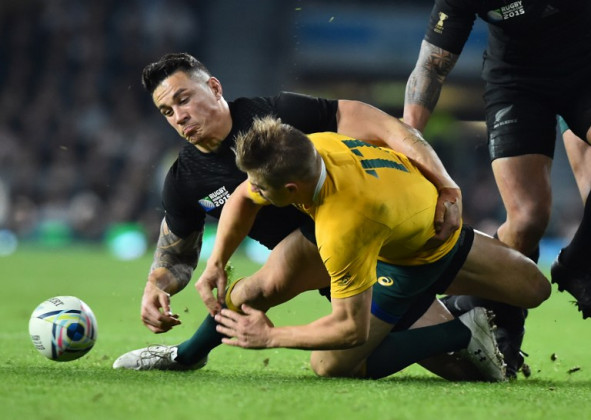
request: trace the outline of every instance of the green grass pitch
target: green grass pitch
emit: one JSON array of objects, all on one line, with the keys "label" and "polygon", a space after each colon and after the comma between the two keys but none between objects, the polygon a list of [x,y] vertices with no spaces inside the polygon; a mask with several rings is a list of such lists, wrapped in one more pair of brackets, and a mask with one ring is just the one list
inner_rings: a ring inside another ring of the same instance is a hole
[{"label": "green grass pitch", "polygon": [[[100,249],[79,248],[56,250],[21,249],[11,256],[0,258],[2,293],[0,340],[0,405],[3,419],[47,420],[72,418],[117,420],[154,419],[323,419],[532,419],[587,418],[591,405],[591,357],[588,340],[591,320],[583,320],[570,302],[569,296],[555,291],[551,298],[539,308],[530,312],[524,348],[530,355],[527,360],[532,369],[532,377],[501,384],[469,383],[451,383],[435,377],[416,365],[390,377],[376,381],[316,378],[309,368],[307,352],[286,349],[255,351],[220,346],[210,354],[209,364],[202,370],[190,372],[141,372],[115,371],[110,367],[115,358],[126,351],[156,343],[175,344],[189,337],[207,314],[192,284],[173,299],[173,310],[181,315],[183,324],[166,334],[154,335],[143,326],[139,318],[140,298],[152,256],[126,262],[117,260]],[[35,306],[45,299],[57,295],[75,295],[86,301],[92,308],[98,320],[99,339],[90,353],[77,361],[60,363],[47,360],[35,350],[28,337],[28,319]],[[315,292],[309,292],[269,312],[276,325],[305,323],[329,312],[329,304]],[[236,276],[251,273],[257,267],[240,258],[235,258]]]}]

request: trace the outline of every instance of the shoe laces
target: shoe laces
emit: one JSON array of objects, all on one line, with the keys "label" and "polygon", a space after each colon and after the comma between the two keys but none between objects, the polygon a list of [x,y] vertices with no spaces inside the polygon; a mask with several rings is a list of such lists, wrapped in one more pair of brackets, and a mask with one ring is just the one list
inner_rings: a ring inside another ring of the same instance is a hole
[{"label": "shoe laces", "polygon": [[140,355],[139,360],[142,367],[146,366],[151,369],[159,367],[162,365],[165,365],[173,363],[172,356],[172,348],[164,346],[148,346]]}]

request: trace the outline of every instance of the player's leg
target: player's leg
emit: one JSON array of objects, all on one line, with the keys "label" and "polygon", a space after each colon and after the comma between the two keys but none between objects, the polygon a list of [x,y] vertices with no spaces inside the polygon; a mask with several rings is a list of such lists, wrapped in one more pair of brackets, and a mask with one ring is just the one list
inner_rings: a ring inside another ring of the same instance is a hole
[{"label": "player's leg", "polygon": [[[472,244],[472,230],[463,229],[460,239],[452,251],[437,262],[420,266],[395,266],[378,261],[376,270],[379,280],[372,288],[372,314],[369,340],[363,346],[346,350],[313,352],[311,361],[314,371],[321,376],[350,376],[378,378],[390,375],[411,364],[429,360],[433,366],[433,372],[448,379],[463,380],[481,379],[497,380],[504,375],[501,358],[496,358],[498,351],[488,318],[481,313],[478,319],[479,327],[483,334],[476,339],[473,335],[475,320],[473,312],[463,318],[450,321],[450,314],[441,304],[433,304],[435,295],[445,290],[463,264]],[[466,348],[482,338],[478,346],[486,341],[489,345],[485,353],[494,356],[485,362],[487,370],[485,376],[475,374],[475,370],[482,372],[482,366],[467,366],[464,361],[440,357],[446,353]]]},{"label": "player's leg", "polygon": [[[369,340],[362,346],[352,349],[332,351],[318,351],[312,353],[311,362],[314,371],[321,376],[342,376],[365,377],[365,358],[393,331],[393,324],[382,320],[373,315],[370,319],[370,333]],[[409,323],[411,327],[403,326],[401,330],[414,329],[440,324],[454,319],[453,315],[441,304],[435,299],[423,315],[424,305],[417,305],[417,313],[410,316]],[[410,359],[400,360],[396,362],[405,366],[423,359],[423,357],[417,359],[412,354]],[[399,359],[392,354],[391,361]],[[404,360],[410,360],[407,365]],[[406,344],[403,348],[410,348]],[[435,370],[438,367],[435,362]],[[414,319],[420,316],[419,320]]]},{"label": "player's leg", "polygon": [[[260,310],[265,310],[284,302],[305,291],[329,286],[330,280],[318,253],[316,245],[306,238],[299,229],[286,237],[273,249],[264,265],[252,275],[241,279],[232,285],[231,292],[226,295],[231,307],[238,307],[245,302]],[[115,361],[114,368],[122,368],[144,370],[152,369],[173,370],[203,367],[211,350],[221,344],[222,335],[216,329],[216,323],[212,316],[207,315],[195,333],[187,340],[176,346],[155,346],[126,353]]]},{"label": "player's leg", "polygon": [[[226,297],[226,301],[231,308],[239,308],[244,302],[263,311],[287,301],[304,291],[322,288],[330,285],[330,280],[319,255],[316,245],[311,242],[297,229],[285,238],[273,249],[264,265],[256,272],[250,276],[241,279],[231,286],[231,290]],[[222,335],[216,329],[216,322],[209,314],[192,337],[178,346],[178,353],[176,360],[180,363],[188,365],[196,363],[206,357],[211,350],[221,344]]]},{"label": "player's leg", "polygon": [[[493,172],[507,213],[506,221],[498,228],[497,235],[500,240],[529,257],[537,263],[539,255],[539,243],[549,222],[551,210],[551,193],[550,174],[552,159],[544,154],[527,154],[527,155],[507,157],[495,159],[492,163]],[[474,305],[484,305],[498,314],[500,327],[498,333],[499,344],[508,364],[508,375],[515,378],[524,362],[521,348],[525,331],[525,320],[528,312],[519,307],[490,302],[470,302]]]},{"label": "player's leg", "polygon": [[[562,118],[559,118],[559,125],[565,149],[583,204],[585,204],[591,188],[591,148],[590,144],[574,134],[566,124]],[[591,137],[591,129],[590,131],[587,137]]]},{"label": "player's leg", "polygon": [[[432,373],[445,379],[452,381],[468,381],[484,379],[481,373],[471,360],[465,356],[465,352],[459,351],[452,350],[431,356],[418,362],[418,364]],[[439,299],[435,299],[427,311],[415,322],[408,329],[422,328],[450,321],[471,310],[473,306],[455,317]]]},{"label": "player's leg", "polygon": [[550,173],[556,137],[556,119],[553,105],[550,99],[546,100],[544,96],[535,95],[536,86],[521,90],[488,83],[485,96],[486,106],[486,119],[493,174],[507,214],[505,222],[498,228],[497,235],[501,241],[537,262],[538,244],[549,222],[551,207],[551,192]]},{"label": "player's leg", "polygon": [[470,339],[470,331],[457,319],[433,326],[392,332],[393,325],[372,315],[370,321],[370,335],[368,341],[361,346],[345,350],[313,351],[311,357],[311,367],[318,376],[337,377],[380,378],[393,374],[410,365],[439,354],[459,350],[466,347]]},{"label": "player's leg", "polygon": [[265,311],[272,307],[287,301],[305,291],[318,289],[330,286],[330,279],[321,259],[316,245],[305,237],[300,230],[296,230],[286,237],[273,249],[264,265],[255,273],[241,280],[232,288],[230,296],[231,302],[235,307],[240,307],[241,304],[246,303],[257,309]]},{"label": "player's leg", "polygon": [[[555,118],[552,110],[540,98],[530,96],[534,89],[522,91],[489,84],[485,96],[490,155],[497,184],[507,211],[507,218],[496,234],[499,238],[537,262],[539,254],[539,241],[548,222],[551,207],[550,172],[551,159],[554,153],[555,135]],[[514,376],[522,366],[524,361],[521,346],[525,329],[524,325],[527,311],[522,308],[471,296],[452,296],[442,300],[449,310],[457,316],[476,306],[484,306],[495,311],[496,316],[498,343],[508,365],[507,370],[509,376]]]},{"label": "player's leg", "polygon": [[349,350],[313,351],[311,357],[311,367],[319,376],[334,377],[352,377],[377,379],[389,376],[415,363],[430,361],[435,364],[433,372],[449,380],[473,380],[500,381],[505,379],[504,363],[495,341],[491,315],[482,308],[475,308],[456,319],[435,325],[392,332],[392,325],[372,315],[370,321],[370,337],[364,345]]},{"label": "player's leg", "polygon": [[448,290],[448,293],[457,294],[446,304],[452,306],[451,310],[456,316],[476,306],[482,306],[493,310],[496,315],[495,321],[497,325],[496,338],[507,365],[507,376],[514,379],[522,368],[525,376],[529,376],[529,368],[524,362],[521,346],[525,330],[524,325],[527,312],[524,308],[536,306],[550,294],[550,288],[546,279],[533,262],[518,252],[491,238],[477,232],[473,247],[464,266]]},{"label": "player's leg", "polygon": [[498,228],[498,237],[504,243],[528,256],[534,254],[549,222],[551,207],[551,192],[550,175],[552,159],[547,156],[539,154],[529,154],[527,155],[499,158],[492,162],[494,176],[507,213],[506,221]]},{"label": "player's leg", "polygon": [[551,289],[548,280],[532,261],[522,254],[491,237],[475,230],[474,241],[472,247],[464,264],[456,277],[445,292],[456,295],[471,295],[504,303],[523,308],[535,308],[550,296]]},{"label": "player's leg", "polygon": [[[583,218],[570,243],[562,250],[553,263],[551,268],[552,282],[557,284],[559,291],[567,291],[577,299],[577,304],[584,318],[591,317],[591,269],[588,262],[589,249],[591,245],[591,201],[588,194],[591,189],[591,146],[580,137],[574,134],[563,119],[559,117],[559,126],[561,130],[566,151],[584,206]],[[586,138],[591,142],[591,129],[588,129]]]}]

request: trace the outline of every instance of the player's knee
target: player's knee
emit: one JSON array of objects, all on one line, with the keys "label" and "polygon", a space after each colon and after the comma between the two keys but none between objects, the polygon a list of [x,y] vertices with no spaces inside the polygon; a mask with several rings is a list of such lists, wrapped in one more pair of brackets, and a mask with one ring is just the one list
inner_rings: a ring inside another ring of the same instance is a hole
[{"label": "player's knee", "polygon": [[543,235],[548,225],[550,218],[551,210],[550,206],[543,205],[530,207],[530,206],[525,205],[517,211],[510,212],[508,215],[508,220],[514,235],[521,237],[529,238],[537,243]]},{"label": "player's knee", "polygon": [[539,271],[536,277],[535,288],[535,306],[539,305],[550,297],[551,293],[551,287],[550,283],[542,273]]},{"label": "player's knee", "polygon": [[347,377],[341,366],[333,359],[329,360],[327,358],[320,356],[315,357],[315,355],[321,354],[318,352],[314,352],[310,360],[311,367],[313,371],[317,376],[322,377]]},{"label": "player's knee", "polygon": [[527,303],[525,307],[529,308],[533,308],[538,306],[550,297],[551,293],[551,287],[550,283],[540,270],[532,263],[527,275],[528,281],[528,295]]}]

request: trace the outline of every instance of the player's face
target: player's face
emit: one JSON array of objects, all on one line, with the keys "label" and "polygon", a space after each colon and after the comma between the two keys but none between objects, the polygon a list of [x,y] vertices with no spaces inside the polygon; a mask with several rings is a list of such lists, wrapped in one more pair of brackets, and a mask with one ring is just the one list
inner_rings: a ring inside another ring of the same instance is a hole
[{"label": "player's face", "polygon": [[204,74],[198,80],[182,71],[177,71],[162,81],[154,91],[152,96],[155,104],[167,121],[181,136],[204,152],[211,152],[215,151],[231,129],[231,119],[222,96],[221,84],[214,77],[209,78]]},{"label": "player's face", "polygon": [[292,204],[291,197],[288,190],[284,187],[275,188],[271,186],[260,175],[248,173],[248,179],[252,190],[262,196],[265,200],[278,207],[283,207]]}]

